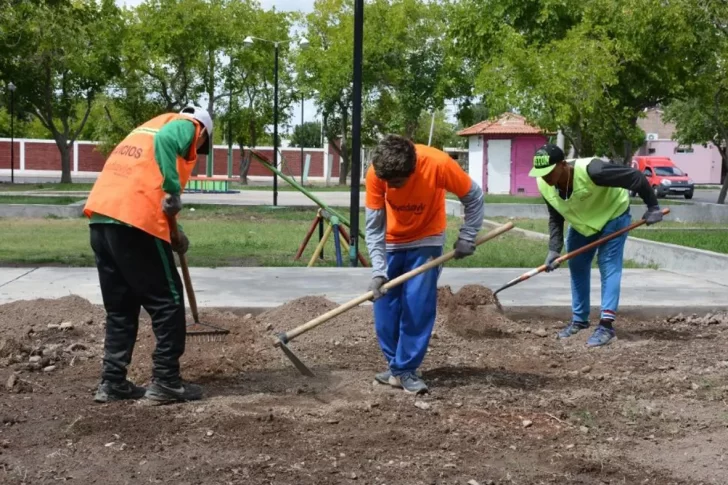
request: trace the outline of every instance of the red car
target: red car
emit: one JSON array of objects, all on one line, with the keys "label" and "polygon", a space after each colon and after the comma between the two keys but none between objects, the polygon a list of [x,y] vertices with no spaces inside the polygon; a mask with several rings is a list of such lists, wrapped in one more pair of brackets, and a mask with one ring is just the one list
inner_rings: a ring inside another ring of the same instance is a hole
[{"label": "red car", "polygon": [[633,167],[644,173],[658,198],[670,195],[681,195],[688,199],[692,199],[694,192],[694,182],[668,157],[646,156],[638,156],[633,159]]}]

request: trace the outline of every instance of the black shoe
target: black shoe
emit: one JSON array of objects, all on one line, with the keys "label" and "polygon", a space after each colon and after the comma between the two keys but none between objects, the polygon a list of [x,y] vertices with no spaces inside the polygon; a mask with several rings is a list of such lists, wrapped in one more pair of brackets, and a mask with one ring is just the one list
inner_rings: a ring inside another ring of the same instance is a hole
[{"label": "black shoe", "polygon": [[159,404],[190,401],[202,399],[203,393],[203,387],[180,380],[173,382],[169,382],[154,380],[146,391],[145,398]]},{"label": "black shoe", "polygon": [[146,389],[144,387],[138,386],[127,380],[119,382],[115,382],[104,380],[103,379],[98,388],[94,398],[95,402],[103,403],[122,400],[135,399],[139,399],[145,396]]}]

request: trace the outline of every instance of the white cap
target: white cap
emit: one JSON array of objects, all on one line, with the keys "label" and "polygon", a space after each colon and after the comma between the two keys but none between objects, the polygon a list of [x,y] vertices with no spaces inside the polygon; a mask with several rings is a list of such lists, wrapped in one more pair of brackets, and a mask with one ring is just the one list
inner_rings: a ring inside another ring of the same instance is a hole
[{"label": "white cap", "polygon": [[207,133],[207,139],[205,143],[197,152],[203,154],[208,154],[213,134],[213,122],[211,117],[207,110],[193,106],[187,106],[180,111],[181,114],[190,116],[192,118],[202,123]]}]

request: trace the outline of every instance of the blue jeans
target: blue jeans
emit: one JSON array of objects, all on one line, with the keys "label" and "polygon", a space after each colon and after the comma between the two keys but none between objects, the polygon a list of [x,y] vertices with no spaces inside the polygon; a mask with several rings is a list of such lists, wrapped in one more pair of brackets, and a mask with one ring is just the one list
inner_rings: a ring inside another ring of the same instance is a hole
[{"label": "blue jeans", "polygon": [[[601,276],[601,318],[614,321],[619,303],[624,248],[628,233],[624,234],[575,257],[569,261],[572,293],[572,321],[585,323],[589,322],[590,304],[590,283],[591,265],[595,254],[598,250],[598,264]],[[569,226],[566,240],[567,251],[571,252],[601,238],[626,227],[631,223],[631,217],[629,211],[609,221],[600,232],[587,238]]]},{"label": "blue jeans", "polygon": [[[374,302],[374,316],[376,333],[381,349],[393,375],[397,376],[414,372],[421,364],[425,356],[435,321],[437,297],[437,283],[441,270],[441,266],[429,270],[388,291],[381,298]],[[388,271],[388,280],[393,279],[426,263],[431,258],[436,258],[442,255],[442,247],[422,247],[387,253]]]}]

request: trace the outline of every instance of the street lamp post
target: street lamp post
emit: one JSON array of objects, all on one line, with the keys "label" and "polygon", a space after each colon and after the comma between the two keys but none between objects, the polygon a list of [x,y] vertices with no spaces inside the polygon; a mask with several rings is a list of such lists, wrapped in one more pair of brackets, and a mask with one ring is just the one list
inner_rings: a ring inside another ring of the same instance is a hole
[{"label": "street lamp post", "polygon": [[[256,40],[268,43],[273,44],[274,48],[274,111],[273,155],[273,164],[276,169],[278,168],[278,106],[279,102],[278,98],[279,88],[279,47],[280,41],[273,41],[251,36],[247,36],[243,42],[244,46],[248,48],[253,46]],[[273,205],[277,207],[278,193],[278,177],[274,171],[273,180]],[[309,44],[306,39],[302,39],[299,44],[302,49],[308,48]]]},{"label": "street lamp post", "polygon": [[[304,106],[305,96],[303,92],[301,92],[301,127],[300,129],[301,135],[303,138],[304,124]],[[301,158],[300,162],[301,166],[301,184],[305,183],[304,182],[304,144],[302,140],[299,140],[301,144]]]},{"label": "street lamp post", "polygon": [[14,184],[14,94],[16,87],[11,81],[8,86],[8,90],[10,91],[10,105],[11,127],[11,135],[10,156],[11,178],[11,184]]},{"label": "street lamp post", "polygon": [[358,263],[359,233],[359,220],[360,194],[359,189],[361,174],[361,124],[362,102],[362,69],[363,47],[364,5],[364,0],[355,0],[354,15],[354,38],[353,61],[353,98],[352,121],[352,156],[350,209],[351,239],[349,259],[351,267],[356,267]]}]

